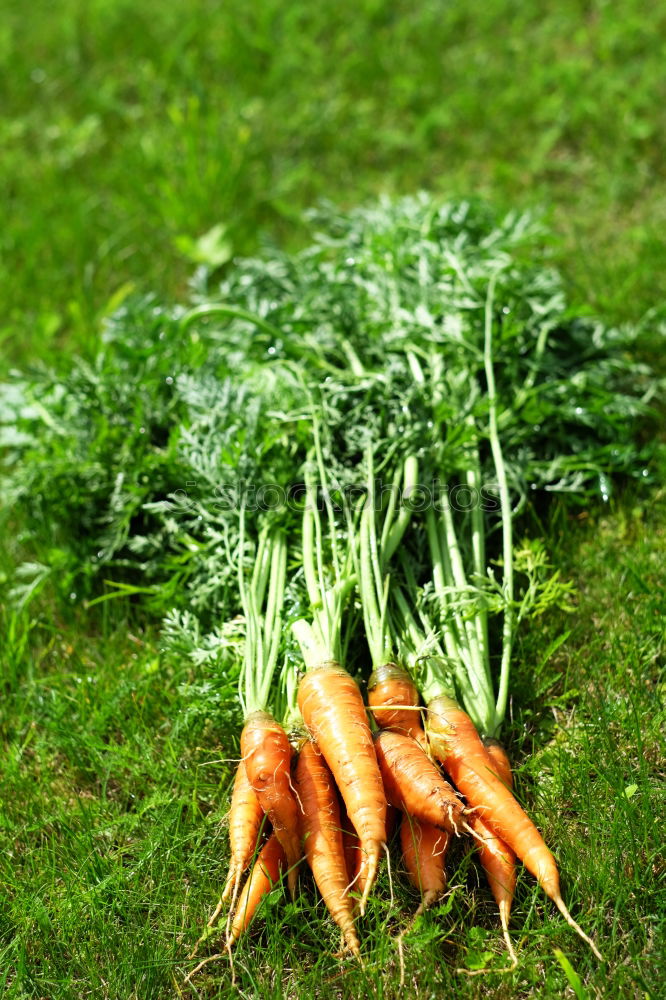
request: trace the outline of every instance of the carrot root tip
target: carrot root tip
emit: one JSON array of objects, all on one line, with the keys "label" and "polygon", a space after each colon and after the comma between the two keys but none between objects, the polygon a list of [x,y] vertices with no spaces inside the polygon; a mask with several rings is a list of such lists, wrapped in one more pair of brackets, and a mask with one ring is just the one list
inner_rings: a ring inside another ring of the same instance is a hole
[{"label": "carrot root tip", "polygon": [[377,874],[379,862],[379,850],[374,846],[372,851],[368,852],[366,862],[367,866],[366,870],[367,872],[362,895],[359,902],[359,913],[361,917],[364,916],[367,901],[374,884]]},{"label": "carrot root tip", "polygon": [[343,933],[343,938],[344,944],[347,950],[352,953],[352,955],[360,961],[361,957],[360,948],[360,943],[356,935],[353,931],[349,930]]},{"label": "carrot root tip", "polygon": [[394,895],[391,863],[391,859],[388,846],[385,842],[382,846],[386,854],[390,894],[390,904],[393,908],[395,900]]},{"label": "carrot root tip", "polygon": [[566,921],[589,946],[598,960],[603,962],[604,958],[592,939],[584,932],[578,923],[574,920],[560,895],[555,895],[553,900],[562,915]]},{"label": "carrot root tip", "polygon": [[413,920],[415,920],[436,903],[442,894],[436,890],[428,890],[423,894],[421,902],[413,916]]},{"label": "carrot root tip", "polygon": [[503,935],[509,956],[511,960],[511,966],[505,971],[511,971],[517,967],[518,961],[508,930],[508,916],[505,906],[500,906],[500,916]]},{"label": "carrot root tip", "polygon": [[239,865],[231,865],[221,898],[221,902],[226,902],[231,896],[234,890],[234,887],[240,877]]}]

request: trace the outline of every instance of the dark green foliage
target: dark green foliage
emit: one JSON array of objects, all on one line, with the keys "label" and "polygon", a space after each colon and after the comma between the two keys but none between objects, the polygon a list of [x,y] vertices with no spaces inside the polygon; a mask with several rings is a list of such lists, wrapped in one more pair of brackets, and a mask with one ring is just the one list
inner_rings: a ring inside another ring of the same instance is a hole
[{"label": "dark green foliage", "polygon": [[544,255],[528,216],[496,217],[487,206],[473,202],[439,203],[424,195],[341,214],[328,206],[311,218],[318,228],[316,242],[296,255],[267,250],[263,258],[237,261],[220,288],[204,296],[201,273],[192,311],[167,310],[149,298],[131,300],[105,322],[100,349],[92,362],[78,361],[67,371],[19,376],[3,388],[0,404],[8,455],[10,505],[25,512],[27,529],[46,556],[18,592],[23,597],[51,571],[63,595],[96,596],[100,575],[145,596],[154,613],[185,606],[211,621],[237,613],[233,569],[239,500],[249,489],[260,504],[280,492],[285,499],[298,486],[312,438],[310,424],[314,412],[325,427],[327,463],[339,487],[364,484],[358,463],[369,444],[379,453],[378,469],[390,478],[396,450],[423,456],[423,475],[449,478],[465,468],[467,447],[486,435],[487,413],[483,349],[487,291],[494,282],[492,317],[500,431],[514,489],[523,499],[528,488],[609,494],[612,473],[643,474],[645,461],[635,447],[636,418],[643,414],[656,385],[648,370],[628,358],[639,332],[609,329],[568,304],[562,282]]}]

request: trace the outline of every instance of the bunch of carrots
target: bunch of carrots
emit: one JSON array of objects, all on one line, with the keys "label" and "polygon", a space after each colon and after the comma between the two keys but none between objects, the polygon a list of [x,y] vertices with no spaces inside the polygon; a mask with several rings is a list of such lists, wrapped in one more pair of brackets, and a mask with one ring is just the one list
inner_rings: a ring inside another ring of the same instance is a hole
[{"label": "bunch of carrots", "polygon": [[[281,671],[275,704],[281,705],[280,722],[269,709],[282,633],[287,557],[284,531],[266,525],[254,545],[247,540],[242,512],[239,585],[247,631],[239,694],[246,714],[229,816],[230,868],[222,898],[208,925],[210,929],[227,901],[226,946],[228,952],[251,923],[263,899],[283,877],[293,898],[302,861],[307,862],[326,907],[342,935],[344,950],[361,959],[357,920],[363,915],[392,831],[398,824],[403,866],[422,898],[417,914],[441,898],[446,888],[446,854],[452,837],[471,837],[495,899],[512,969],[517,961],[508,929],[519,858],[569,923],[601,958],[597,947],[572,918],[562,898],[557,866],[541,835],[513,795],[510,763],[500,743],[478,728],[458,699],[445,653],[424,607],[402,541],[413,514],[407,509],[376,504],[372,450],[364,457],[369,481],[362,505],[348,517],[346,543],[343,550],[332,505],[316,503],[322,485],[306,474],[308,500],[303,513],[301,562],[312,614],[291,623],[306,668],[301,678],[288,662]],[[367,684],[367,704],[356,681],[342,665],[341,639],[344,611],[360,607],[373,668]],[[428,525],[435,583],[449,602],[449,634],[459,618],[445,581],[452,562],[463,564],[452,535],[444,568],[437,561],[449,516]],[[412,454],[401,464],[397,478],[407,493],[416,480],[418,463]],[[459,643],[483,636],[474,623],[460,622]],[[318,435],[315,441],[316,466],[323,480],[326,476]],[[463,665],[471,656],[463,644],[459,652]],[[323,517],[329,519],[328,545],[324,538]],[[400,549],[394,574],[387,568]]]},{"label": "bunch of carrots", "polygon": [[[230,869],[222,898],[210,921],[207,937],[227,903],[226,944],[229,953],[274,885],[284,878],[293,897],[305,861],[349,953],[361,958],[359,927],[393,828],[398,826],[403,868],[422,896],[419,912],[440,898],[446,889],[446,856],[453,838],[470,838],[494,896],[512,969],[518,961],[508,931],[519,861],[599,959],[599,950],[571,916],[563,900],[556,860],[513,793],[510,762],[498,741],[507,711],[515,636],[522,621],[567,602],[568,587],[549,567],[542,542],[514,539],[515,522],[532,486],[580,492],[616,459],[605,441],[615,404],[604,397],[612,368],[596,328],[583,357],[574,347],[587,336],[584,325],[570,323],[551,271],[523,272],[510,253],[523,234],[516,220],[479,241],[459,220],[423,197],[337,219],[332,235],[291,264],[265,270],[255,295],[250,274],[225,289],[241,301],[198,306],[182,318],[182,326],[220,314],[234,357],[245,355],[265,430],[257,449],[243,426],[233,439],[246,442],[258,476],[285,488],[302,487],[302,508],[259,512],[241,503],[224,528],[227,552],[235,553],[239,606],[246,628],[238,695],[244,719],[229,819]],[[627,414],[641,409],[628,395],[617,395]],[[251,356],[270,337],[269,362]],[[425,502],[418,502],[422,483],[437,483]]]},{"label": "bunch of carrots", "polygon": [[[475,839],[481,863],[498,906],[507,945],[514,965],[516,958],[507,931],[516,880],[516,858],[522,861],[567,920],[601,957],[596,947],[571,917],[561,896],[557,866],[541,835],[511,793],[511,767],[502,745],[491,739],[482,740],[468,714],[450,697],[443,695],[422,708],[419,693],[407,671],[390,662],[371,677],[367,699],[376,728],[373,734],[360,688],[340,664],[330,661],[312,665],[298,685],[298,704],[306,731],[293,745],[283,727],[266,711],[249,714],[241,736],[242,757],[236,775],[229,818],[231,865],[223,900],[232,899],[226,946],[231,947],[252,920],[262,899],[284,875],[293,895],[300,861],[306,860],[323,899],[351,954],[361,957],[355,919],[362,914],[398,812],[402,857],[410,880],[423,894],[418,912],[440,899],[446,888],[445,860],[450,838],[467,833]],[[249,868],[250,872],[239,895],[240,881]]]}]

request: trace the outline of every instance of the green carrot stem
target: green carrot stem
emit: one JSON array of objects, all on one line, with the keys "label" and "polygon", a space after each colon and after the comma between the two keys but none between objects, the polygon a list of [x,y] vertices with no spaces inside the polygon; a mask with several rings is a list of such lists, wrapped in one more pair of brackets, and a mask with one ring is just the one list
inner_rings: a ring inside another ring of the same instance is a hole
[{"label": "green carrot stem", "polygon": [[245,572],[246,534],[245,510],[242,506],[240,514],[240,536],[238,570],[238,585],[246,626],[246,635],[243,664],[240,680],[239,694],[245,714],[267,709],[281,641],[282,613],[286,575],[287,546],[283,531],[265,528],[261,531],[254,552],[255,562],[248,585]]},{"label": "green carrot stem", "polygon": [[447,586],[451,576],[450,564],[446,547],[442,545],[441,535],[434,512],[430,508],[426,515],[426,526],[433,572],[433,581],[440,608],[440,616],[443,626],[447,628],[454,637],[455,653],[467,664],[465,630],[461,616],[458,610],[452,606],[447,596]]},{"label": "green carrot stem", "polygon": [[[489,706],[494,707],[494,695],[489,663],[483,654],[483,650],[479,642],[479,632],[477,628],[478,610],[475,605],[473,618],[465,616],[463,621],[473,685],[476,689],[480,698],[484,698]],[[450,506],[446,504],[442,510],[444,529],[443,547],[448,552],[452,586],[462,594],[471,590],[467,581]]]},{"label": "green carrot stem", "polygon": [[[482,580],[486,578],[485,526],[481,501],[481,491],[482,485],[480,464],[477,448],[475,444],[469,451],[469,463],[466,473],[466,481],[470,491],[472,505],[471,512],[471,545],[473,564],[477,585],[481,585]],[[477,628],[478,642],[484,662],[488,663],[489,656],[487,601],[484,594],[479,592],[479,607],[475,620]],[[474,423],[471,416],[469,422]]]},{"label": "green carrot stem", "polygon": [[498,431],[496,386],[494,373],[492,344],[493,330],[492,317],[496,276],[494,274],[489,283],[485,309],[484,363],[487,386],[489,413],[489,438],[498,484],[502,524],[503,575],[503,594],[505,603],[502,634],[502,650],[499,687],[493,726],[487,733],[494,736],[504,719],[508,696],[509,673],[513,639],[514,619],[513,545],[512,536],[512,511],[505,465]]},{"label": "green carrot stem", "polygon": [[392,524],[393,509],[389,508],[385,520],[381,548],[383,565],[386,566],[397,549],[412,518],[412,509],[408,501],[418,484],[418,459],[413,454],[405,459],[402,476],[403,480],[402,503],[397,519]]}]

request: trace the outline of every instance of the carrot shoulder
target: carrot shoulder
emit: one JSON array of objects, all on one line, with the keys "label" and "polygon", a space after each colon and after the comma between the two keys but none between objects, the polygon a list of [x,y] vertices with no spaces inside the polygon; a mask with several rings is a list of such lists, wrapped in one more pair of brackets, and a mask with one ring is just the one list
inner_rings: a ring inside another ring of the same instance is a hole
[{"label": "carrot shoulder", "polygon": [[368,702],[377,725],[381,728],[401,733],[423,743],[424,737],[419,708],[420,697],[417,689],[406,671],[396,663],[386,663],[374,670],[368,681]]}]

